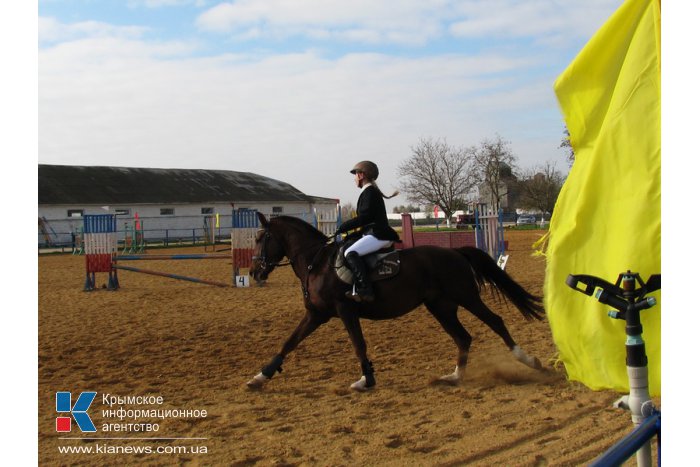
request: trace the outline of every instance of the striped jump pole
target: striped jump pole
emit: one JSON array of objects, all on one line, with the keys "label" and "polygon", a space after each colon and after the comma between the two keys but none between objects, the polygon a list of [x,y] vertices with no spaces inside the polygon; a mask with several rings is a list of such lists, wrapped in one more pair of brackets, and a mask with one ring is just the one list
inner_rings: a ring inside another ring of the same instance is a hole
[{"label": "striped jump pole", "polygon": [[112,214],[105,214],[103,215],[85,215],[83,219],[83,243],[85,251],[86,265],[86,275],[84,289],[86,291],[93,291],[96,287],[95,273],[100,272],[105,272],[109,274],[107,289],[114,290],[119,287],[118,280],[116,274],[112,268],[113,259],[117,251],[117,237],[116,216]]}]

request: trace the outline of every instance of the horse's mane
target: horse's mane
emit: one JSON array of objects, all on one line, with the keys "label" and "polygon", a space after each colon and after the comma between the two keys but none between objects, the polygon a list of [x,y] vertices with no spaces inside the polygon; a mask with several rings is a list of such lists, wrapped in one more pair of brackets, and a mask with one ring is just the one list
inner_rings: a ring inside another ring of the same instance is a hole
[{"label": "horse's mane", "polygon": [[284,224],[302,232],[305,237],[313,237],[319,241],[325,241],[326,237],[323,233],[319,231],[310,224],[300,218],[289,216],[280,216],[270,219],[270,223],[279,223]]}]

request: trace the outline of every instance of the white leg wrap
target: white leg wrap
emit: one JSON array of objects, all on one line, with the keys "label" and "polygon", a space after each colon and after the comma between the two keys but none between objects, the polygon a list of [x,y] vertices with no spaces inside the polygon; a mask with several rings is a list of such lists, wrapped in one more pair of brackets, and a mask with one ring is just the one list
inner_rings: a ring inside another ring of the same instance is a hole
[{"label": "white leg wrap", "polygon": [[260,373],[255,376],[249,381],[247,383],[248,387],[255,388],[261,388],[271,379]]},{"label": "white leg wrap", "polygon": [[365,391],[369,388],[366,387],[366,377],[363,375],[360,379],[351,385],[350,388],[357,391]]},{"label": "white leg wrap", "polygon": [[441,377],[440,380],[454,384],[458,384],[462,379],[466,370],[457,366],[452,374],[449,374]]},{"label": "white leg wrap", "polygon": [[530,367],[536,369],[541,369],[542,367],[541,363],[537,358],[530,356],[523,351],[518,345],[513,347],[512,352],[516,359],[521,362]]}]

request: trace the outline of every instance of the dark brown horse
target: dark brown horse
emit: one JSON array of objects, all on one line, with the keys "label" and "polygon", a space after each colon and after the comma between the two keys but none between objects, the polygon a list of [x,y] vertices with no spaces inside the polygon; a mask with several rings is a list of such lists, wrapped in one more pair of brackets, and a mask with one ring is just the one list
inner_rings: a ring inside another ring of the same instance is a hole
[{"label": "dark brown horse", "polygon": [[320,326],[335,317],[340,318],[349,334],[362,371],[362,378],[350,386],[356,390],[364,390],[375,385],[373,367],[367,356],[367,350],[360,323],[360,318],[376,320],[392,319],[404,315],[423,303],[458,346],[457,366],[454,372],[441,378],[445,382],[457,384],[463,377],[472,338],[459,321],[457,314],[459,305],[466,308],[499,335],[518,360],[533,368],[542,368],[537,359],[526,354],[514,341],[501,318],[490,310],[480,299],[480,290],[488,283],[499,293],[507,297],[527,319],[542,319],[541,299],[527,292],[499,267],[489,255],[479,249],[468,247],[454,249],[431,246],[421,246],[400,251],[400,272],[397,276],[374,283],[376,299],[371,303],[358,303],[344,296],[350,286],[340,280],[334,270],[334,257],[338,250],[338,244],[327,244],[327,237],[307,223],[297,218],[283,216],[267,220],[262,214],[258,214],[263,229],[258,233],[251,275],[256,281],[264,281],[286,256],[302,286],[306,314],[278,353],[262,371],[247,383],[250,388],[261,388],[281,368],[284,358],[298,346],[300,342]]}]

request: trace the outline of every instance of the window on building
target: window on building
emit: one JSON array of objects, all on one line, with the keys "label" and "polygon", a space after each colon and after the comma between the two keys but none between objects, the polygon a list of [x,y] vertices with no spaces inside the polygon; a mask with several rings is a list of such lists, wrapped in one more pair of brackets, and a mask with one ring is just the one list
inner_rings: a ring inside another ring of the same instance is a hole
[{"label": "window on building", "polygon": [[283,214],[283,207],[279,206],[276,206],[272,208],[272,212],[271,217],[275,217],[279,216]]},{"label": "window on building", "polygon": [[202,207],[201,210],[201,214],[214,214],[214,208],[212,207]]},{"label": "window on building", "polygon": [[160,215],[174,215],[174,208],[160,208]]},{"label": "window on building", "polygon": [[84,210],[80,209],[69,209],[67,212],[67,217],[72,218],[78,218],[83,217]]},{"label": "window on building", "polygon": [[115,214],[118,216],[126,216],[130,215],[130,209],[126,208],[127,209],[115,209]]}]

